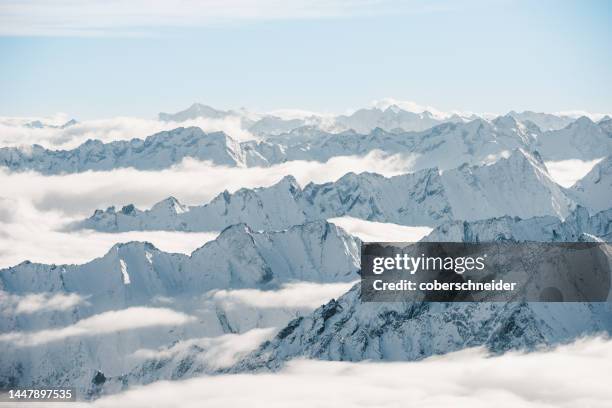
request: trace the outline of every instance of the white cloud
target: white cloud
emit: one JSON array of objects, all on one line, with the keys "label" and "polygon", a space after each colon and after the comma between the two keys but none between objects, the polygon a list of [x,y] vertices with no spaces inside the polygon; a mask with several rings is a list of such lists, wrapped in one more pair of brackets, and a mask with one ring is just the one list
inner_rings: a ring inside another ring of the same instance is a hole
[{"label": "white cloud", "polygon": [[207,296],[210,300],[221,303],[224,308],[245,305],[257,308],[287,308],[305,310],[312,310],[324,304],[333,298],[336,298],[347,292],[357,282],[324,284],[305,282],[284,284],[280,289],[273,291],[267,291],[255,289],[225,290],[219,290],[208,293]]},{"label": "white cloud", "polygon": [[199,348],[196,358],[213,369],[219,369],[229,367],[236,363],[250,352],[256,349],[262,342],[271,338],[277,330],[273,328],[268,328],[264,329],[255,329],[239,334],[227,334],[215,337],[200,338],[180,341],[168,348],[164,348],[155,350],[149,349],[140,349],[133,353],[130,357],[138,360],[179,358],[187,355],[194,346]]},{"label": "white cloud", "polygon": [[11,332],[0,335],[0,342],[10,343],[16,346],[35,346],[77,336],[92,336],[147,327],[183,325],[195,319],[191,316],[165,308],[132,307],[123,310],[106,312],[89,317],[67,327],[41,330],[34,332]]},{"label": "white cloud", "polygon": [[399,2],[391,0],[325,0],[295,1],[261,0],[255,1],[243,0],[159,1],[132,0],[128,1],[79,0],[47,1],[42,0],[18,1],[3,1],[0,7],[0,35],[59,35],[70,36],[131,35],[156,34],[152,28],[191,27],[205,25],[215,25],[248,21],[260,21],[298,19],[314,19],[336,17],[340,18],[393,13],[408,13],[438,11],[448,7],[447,1],[431,3],[418,0]]},{"label": "white cloud", "polygon": [[342,228],[350,234],[356,236],[363,241],[368,242],[415,242],[419,240],[430,233],[433,229],[429,227],[415,226],[406,226],[390,223],[376,222],[363,220],[346,216],[327,220]]},{"label": "white cloud", "polygon": [[95,401],[92,405],[96,407],[128,406],[133,407],[199,407],[205,400],[207,406],[219,408],[242,406],[291,407],[399,407],[412,406],[425,407],[488,408],[492,406],[500,408],[538,408],[609,407],[612,400],[610,361],[612,361],[612,341],[600,339],[587,339],[551,350],[525,354],[513,352],[496,357],[488,357],[481,349],[472,349],[415,362],[386,363],[364,362],[359,363],[300,360],[290,362],[283,371],[273,374],[220,375],[175,382],[159,382]]},{"label": "white cloud", "polygon": [[34,262],[62,264],[67,263],[83,263],[104,255],[116,242],[147,241],[164,251],[188,254],[216,237],[218,233],[190,233],[159,231],[138,231],[113,234],[85,230],[81,231],[64,231],[66,222],[77,219],[66,216],[58,211],[42,211],[35,208],[27,198],[15,199],[0,199],[0,268],[12,266],[26,260]]},{"label": "white cloud", "polygon": [[69,309],[82,304],[87,304],[86,299],[75,293],[66,294],[60,293],[55,294],[51,293],[34,293],[23,295],[15,295],[0,291],[0,310],[5,314],[15,315],[20,314],[30,314],[51,311],[61,311]]},{"label": "white cloud", "polygon": [[91,171],[57,176],[46,176],[33,172],[11,173],[0,168],[0,183],[3,187],[2,196],[11,197],[27,198],[42,210],[56,209],[68,214],[90,215],[95,208],[105,208],[110,205],[121,205],[132,203],[140,207],[149,207],[155,203],[171,195],[188,204],[201,204],[208,201],[224,190],[234,191],[243,187],[249,188],[272,185],[288,174],[295,176],[299,183],[303,185],[312,181],[320,183],[335,180],[350,171],[358,173],[366,171],[370,171],[389,176],[397,175],[410,170],[411,161],[400,155],[386,156],[377,150],[365,156],[345,156],[335,157],[324,163],[307,161],[292,161],[269,167],[239,168],[216,166],[188,158],[179,164],[171,168],[158,171],[141,171],[129,168],[95,172]]},{"label": "white cloud", "polygon": [[574,159],[559,161],[549,161],[544,163],[550,176],[555,182],[564,187],[569,188],[591,171],[593,167],[603,159],[603,158],[587,161],[583,161],[578,159]]},{"label": "white cloud", "polygon": [[335,157],[326,163],[299,161],[290,162],[266,168],[228,168],[187,159],[175,167],[159,171],[140,171],[133,169],[123,169],[101,172],[90,172],[56,176],[45,176],[35,172],[11,173],[0,169],[0,184],[2,188],[0,200],[0,267],[13,265],[27,259],[36,262],[69,263],[80,263],[102,255],[116,242],[139,240],[149,241],[164,251],[188,253],[214,238],[216,234],[165,232],[135,232],[116,234],[107,234],[88,231],[67,232],[64,227],[70,222],[90,216],[94,209],[115,205],[120,206],[131,203],[141,208],[148,208],[157,202],[171,195],[190,205],[199,205],[207,202],[225,189],[233,191],[243,187],[269,186],[277,182],[285,175],[292,173],[303,186],[309,181],[322,182],[335,180],[349,171],[359,172],[372,171],[388,176],[404,173],[410,168],[410,161],[398,155],[386,158],[378,151],[365,156]]}]

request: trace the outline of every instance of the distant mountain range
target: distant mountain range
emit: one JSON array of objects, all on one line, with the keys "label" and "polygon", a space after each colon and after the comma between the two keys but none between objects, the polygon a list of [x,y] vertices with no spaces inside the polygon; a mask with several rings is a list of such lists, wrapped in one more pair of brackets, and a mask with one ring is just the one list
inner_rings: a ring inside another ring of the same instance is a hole
[{"label": "distant mountain range", "polygon": [[273,186],[253,189],[241,189],[233,193],[225,191],[205,205],[188,207],[171,197],[156,204],[149,210],[140,210],[131,205],[124,206],[120,211],[112,207],[105,210],[96,210],[94,214],[73,227],[110,232],[142,230],[217,231],[229,225],[244,222],[259,230],[278,230],[309,221],[347,216],[373,221],[388,222],[404,225],[437,226],[447,221],[458,220],[470,221],[503,216],[516,216],[524,218],[547,215],[564,218],[579,204],[595,212],[608,208],[612,179],[609,158],[601,162],[582,180],[570,189],[564,189],[552,181],[539,157],[517,148],[508,158],[503,158],[490,165],[478,166],[463,165],[455,169],[444,171],[434,168],[388,178],[373,173],[347,174],[335,182],[320,184],[311,183],[301,188],[293,177],[287,176]]},{"label": "distant mountain range", "polygon": [[[322,115],[314,113],[305,113],[292,118],[285,115],[265,114],[255,114],[244,109],[223,111],[200,103],[195,103],[188,108],[175,114],[165,113],[160,113],[158,117],[160,121],[173,122],[182,122],[198,119],[214,119],[239,118],[243,128],[259,136],[267,136],[283,134],[300,127],[308,126],[335,133],[352,130],[358,133],[368,133],[377,128],[387,131],[422,131],[443,123],[467,122],[479,118],[477,114],[471,114],[430,112],[426,110],[418,111],[407,110],[396,104],[359,109],[349,115]],[[576,119],[570,116],[528,111],[520,112],[510,111],[508,115],[521,122],[531,122],[544,131],[562,129]]]},{"label": "distant mountain range", "polygon": [[531,122],[518,122],[513,116],[504,116],[491,120],[477,119],[467,122],[444,123],[420,132],[390,132],[377,128],[365,134],[352,132],[330,133],[311,127],[300,127],[279,136],[270,137],[262,141],[237,142],[223,132],[206,133],[197,127],[182,128],[161,132],[146,138],[105,143],[92,139],[72,150],[48,150],[36,144],[27,149],[12,147],[0,148],[0,167],[5,167],[12,171],[34,170],[46,174],[57,174],[130,167],[143,170],[163,169],[179,163],[186,158],[208,161],[216,165],[244,167],[269,166],[295,160],[304,160],[324,162],[338,156],[360,156],[376,150],[388,155],[402,154],[413,161],[413,170],[435,167],[444,170],[457,167],[464,163],[479,164],[491,162],[517,148],[539,153],[544,160],[582,159],[590,160],[612,155],[612,120],[605,120],[595,123],[585,117],[576,120],[563,129],[543,132]]},{"label": "distant mountain range", "polygon": [[[386,155],[402,155],[415,164],[411,172],[392,177],[369,173],[349,173],[331,183],[299,185],[290,174],[268,187],[223,192],[207,203],[188,207],[171,196],[144,211],[131,204],[95,211],[91,217],[71,226],[113,233],[135,230],[220,231],[220,235],[189,255],[166,253],[143,241],[115,245],[104,256],[81,265],[50,265],[27,262],[0,270],[0,387],[77,386],[79,395],[89,398],[156,381],[180,379],[208,373],[278,370],[287,360],[302,357],[328,360],[416,360],[472,346],[484,346],[494,354],[513,349],[532,350],[543,345],[561,344],[586,335],[612,332],[611,303],[361,303],[358,285],[342,295],[327,296],[308,306],[290,302],[317,295],[326,285],[340,285],[343,293],[359,278],[360,241],[326,219],[346,216],[407,226],[429,226],[434,228],[424,241],[485,242],[487,241],[586,242],[612,241],[612,119],[595,121],[532,112],[512,113],[489,120],[469,115],[411,112],[392,105],[333,116],[308,114],[295,116],[257,115],[245,111],[222,111],[198,104],[176,114],[160,114],[159,120],[176,123],[200,118],[221,120],[238,117],[243,128],[259,136],[258,140],[239,142],[222,132],[205,133],[199,127],[182,127],[145,138],[107,143],[91,139],[74,150],[47,150],[36,144],[30,148],[0,148],[0,167],[10,172],[35,171],[48,175],[127,168],[165,170],[187,158],[235,167],[271,166],[293,160],[326,161],[336,156],[362,156],[376,150]],[[603,159],[570,189],[553,182],[544,161]],[[311,291],[279,295],[287,286],[308,284]],[[227,301],[231,293],[241,293],[241,302]],[[237,348],[243,351],[239,358],[229,357]]]}]

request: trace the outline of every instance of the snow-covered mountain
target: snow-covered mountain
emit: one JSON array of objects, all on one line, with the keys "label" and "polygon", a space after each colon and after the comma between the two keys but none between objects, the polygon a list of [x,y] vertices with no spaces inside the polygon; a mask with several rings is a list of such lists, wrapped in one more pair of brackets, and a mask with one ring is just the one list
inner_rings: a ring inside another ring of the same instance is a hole
[{"label": "snow-covered mountain", "polygon": [[352,132],[328,133],[313,127],[301,127],[279,136],[270,137],[263,141],[248,141],[239,143],[223,132],[207,133],[196,127],[180,128],[155,134],[144,139],[106,143],[91,139],[73,150],[49,150],[37,145],[27,148],[0,148],[0,165],[14,171],[34,170],[46,174],[70,173],[91,170],[107,170],[126,167],[148,170],[167,168],[189,157],[219,165],[248,167],[257,166],[268,166],[294,160],[326,161],[336,156],[365,155],[377,149],[388,155],[403,154],[413,159],[415,170],[437,166],[442,170],[456,167],[463,163],[479,164],[492,161],[517,148],[530,150],[539,134],[537,127],[529,128],[508,116],[498,118],[491,122],[479,119],[465,123],[446,123],[422,132],[389,132],[377,128],[366,134]]},{"label": "snow-covered mountain", "polygon": [[570,197],[596,211],[607,209],[612,207],[612,156],[608,156],[596,165],[595,165],[591,171],[568,190]]},{"label": "snow-covered mountain", "polygon": [[513,349],[532,349],[540,345],[551,345],[572,340],[584,335],[612,331],[612,306],[608,303],[525,303],[521,302],[501,303],[438,303],[426,302],[362,303],[360,299],[360,285],[356,285],[351,291],[336,300],[332,300],[309,315],[293,320],[271,340],[263,343],[261,347],[234,367],[235,371],[279,368],[286,360],[300,357],[342,361],[381,360],[417,360],[437,354],[443,354],[469,347],[484,346],[495,353]]},{"label": "snow-covered mountain", "polygon": [[368,133],[374,129],[379,128],[388,131],[420,131],[428,129],[440,124],[448,122],[462,122],[468,120],[457,115],[453,115],[447,118],[440,118],[435,116],[430,112],[426,111],[419,113],[411,112],[403,109],[396,105],[392,105],[382,109],[377,107],[360,109],[349,115],[340,115],[336,117],[333,125],[334,129],[341,131],[348,130],[353,130],[358,133]]},{"label": "snow-covered mountain", "polygon": [[89,140],[77,148],[70,150],[49,150],[35,144],[31,149],[12,148],[0,148],[0,165],[14,171],[33,170],[46,174],[70,173],[91,170],[109,170],[126,167],[131,167],[143,170],[153,170],[167,168],[178,163],[187,156],[204,161],[210,161],[215,164],[231,166],[241,165],[244,161],[239,144],[222,132],[204,133],[200,128],[190,127],[161,132],[143,139],[105,143],[95,140]]},{"label": "snow-covered mountain", "polygon": [[438,117],[427,111],[417,113],[405,110],[396,105],[387,106],[383,109],[376,107],[360,109],[349,115],[326,116],[314,114],[300,117],[283,117],[273,114],[257,114],[243,110],[237,111],[222,111],[203,104],[195,103],[187,109],[173,114],[159,113],[159,120],[169,122],[181,122],[197,119],[222,119],[230,117],[239,118],[243,128],[257,135],[264,137],[282,134],[304,126],[313,126],[321,130],[331,131],[336,133],[351,130],[360,133],[370,133],[374,128],[379,128],[389,131],[421,131],[442,123],[467,121],[476,117],[474,116],[463,117],[455,114],[444,118]]},{"label": "snow-covered mountain", "polygon": [[547,113],[528,111],[518,112],[512,111],[507,114],[519,121],[525,123],[529,121],[533,123],[543,131],[554,130],[558,130],[564,128],[574,121],[575,121],[575,118],[564,115],[558,115]]},{"label": "snow-covered mountain", "polygon": [[210,119],[222,119],[231,116],[235,116],[239,114],[236,112],[219,110],[207,105],[195,103],[188,108],[182,111],[173,114],[169,113],[159,113],[157,118],[161,121],[172,122],[182,122],[199,118]]},{"label": "snow-covered mountain", "polygon": [[14,267],[0,270],[0,293],[3,317],[0,321],[0,344],[4,353],[0,363],[0,386],[77,386],[81,394],[88,391],[105,376],[116,376],[130,371],[136,363],[127,358],[140,349],[155,349],[188,340],[246,331],[256,328],[282,326],[305,308],[280,304],[259,308],[236,302],[230,303],[215,295],[219,290],[255,289],[273,292],[284,284],[292,281],[329,282],[350,282],[356,280],[359,263],[359,241],[332,224],[315,222],[272,233],[258,233],[243,225],[236,225],[224,230],[216,240],[208,243],[188,256],[163,252],[148,243],[136,242],[116,245],[104,256],[82,265],[48,265],[25,262]]},{"label": "snow-covered mountain", "polygon": [[145,170],[168,168],[188,157],[220,165],[245,167],[266,166],[297,160],[324,162],[334,157],[354,155],[361,156],[378,150],[387,155],[401,155],[410,158],[413,170],[435,167],[445,170],[454,168],[464,163],[477,164],[490,163],[518,148],[528,151],[538,151],[545,160],[557,160],[569,158],[591,159],[612,155],[612,133],[606,120],[596,124],[587,118],[582,118],[560,130],[544,132],[530,122],[518,122],[509,114],[490,121],[482,119],[444,123],[420,132],[386,131],[378,127],[367,133],[352,132],[330,133],[313,126],[300,127],[277,136],[272,136],[260,141],[253,140],[238,142],[223,132],[206,133],[197,127],[181,128],[157,133],[144,139],[106,143],[91,139],[73,150],[49,150],[37,145],[27,148],[0,148],[0,165],[14,171],[34,170],[46,174],[68,173],[129,167]]},{"label": "snow-covered mountain", "polygon": [[320,184],[311,183],[301,188],[293,177],[287,176],[274,186],[252,189],[241,189],[233,193],[223,192],[207,204],[187,208],[173,198],[169,198],[144,211],[137,209],[132,205],[125,206],[118,212],[113,206],[105,210],[96,210],[92,217],[79,223],[75,227],[111,232],[137,230],[215,231],[235,223],[244,222],[259,230],[278,230],[307,221],[347,216],[373,221],[390,222],[403,225],[435,226],[450,220],[474,220],[508,215],[526,218],[541,215],[551,215],[564,218],[575,207],[575,202],[568,198],[564,190],[550,179],[543,164],[537,156],[518,148],[508,157],[486,166],[464,166],[443,172],[435,168],[388,178],[372,173],[349,173],[335,182]]},{"label": "snow-covered mountain", "polygon": [[[347,294],[322,306],[309,315],[298,317],[278,332],[274,339],[264,342],[259,349],[234,366],[233,371],[277,369],[288,359],[301,357],[341,361],[384,360],[416,360],[469,347],[484,346],[496,353],[512,349],[532,349],[541,345],[551,345],[569,341],[585,335],[601,333],[612,333],[612,305],[608,303],[530,303],[520,302],[498,303],[444,303],[428,302],[362,303],[360,299],[360,285],[355,285]],[[552,242],[557,241],[575,242],[583,239],[594,240],[593,233],[609,239],[612,228],[612,209],[590,217],[585,209],[579,207],[565,222],[553,217],[537,217],[523,220],[518,218],[506,217],[473,222],[454,222],[437,227],[425,240],[455,242],[482,242],[495,240]]]},{"label": "snow-covered mountain", "polygon": [[[107,380],[98,392],[116,392],[126,387],[161,380],[181,379],[208,373],[279,368],[288,358],[301,357],[344,360],[382,359],[387,360],[414,360],[467,347],[484,345],[497,352],[515,348],[531,348],[543,344],[555,344],[585,334],[612,330],[612,310],[608,304],[553,304],[497,303],[465,304],[431,303],[360,303],[358,285],[337,300],[333,300],[310,314],[299,316],[277,332],[276,337],[262,338],[260,348],[252,354],[244,353],[230,363],[220,365],[210,354],[210,340],[190,342],[161,349],[149,357],[130,372]],[[589,217],[585,209],[579,207],[565,222],[553,217],[538,217],[524,220],[510,217],[473,222],[451,223],[438,227],[425,239],[448,241],[530,240],[541,241],[576,241],[593,233],[610,234],[612,210]]]},{"label": "snow-covered mountain", "polygon": [[612,130],[607,121],[603,121],[596,123],[587,117],[583,116],[562,129],[545,132],[539,138],[534,148],[539,151],[546,160],[559,160],[574,159],[589,160],[598,159],[610,155],[612,150]]},{"label": "snow-covered mountain", "polygon": [[[436,167],[444,170],[454,168],[464,163],[479,164],[493,161],[518,148],[530,150],[540,132],[536,127],[529,128],[509,117],[501,117],[491,121],[478,119],[465,123],[445,123],[421,132],[390,132],[377,128],[365,135],[353,132],[345,132],[336,134],[310,130],[305,133],[302,129],[261,142],[247,142],[244,147],[258,152],[270,163],[292,160],[309,160],[326,161],[333,157],[345,155],[364,155],[371,151],[378,150],[390,155],[401,154],[411,157],[413,170]],[[279,151],[283,153],[278,157]]]},{"label": "snow-covered mountain", "polygon": [[71,119],[61,125],[57,125],[45,123],[40,120],[34,120],[23,125],[24,127],[32,129],[42,129],[46,128],[55,129],[65,129],[74,125],[78,123],[75,119]]},{"label": "snow-covered mountain", "polygon": [[[115,307],[139,304],[146,301],[155,295],[170,296],[177,293],[193,292],[198,293],[213,289],[254,287],[275,288],[282,283],[294,280],[323,282],[349,281],[356,278],[355,272],[358,267],[359,249],[358,240],[349,236],[341,228],[323,221],[301,224],[280,232],[256,232],[244,224],[232,225],[221,232],[217,239],[207,243],[189,255],[165,253],[146,243],[117,244],[104,256],[82,265],[46,265],[24,262],[14,267],[0,270],[0,282],[4,291],[15,293],[63,291],[87,295],[92,299]],[[342,263],[329,263],[341,258]]]},{"label": "snow-covered mountain", "polygon": [[506,241],[557,242],[574,242],[600,240],[607,242],[612,242],[612,208],[590,215],[586,208],[579,206],[564,220],[551,216],[534,217],[525,219],[507,216],[469,222],[465,221],[454,221],[442,224],[436,228],[422,240],[434,242],[473,242]]},{"label": "snow-covered mountain", "polygon": [[[181,122],[197,119],[221,119],[231,117],[239,118],[244,129],[263,137],[281,134],[305,126],[313,126],[319,129],[336,133],[350,130],[366,134],[377,128],[390,132],[422,131],[444,123],[468,122],[475,119],[489,117],[488,115],[479,116],[475,114],[443,114],[422,109],[417,110],[406,108],[404,104],[386,103],[356,110],[350,114],[332,115],[325,115],[311,114],[298,117],[284,117],[273,114],[258,114],[244,110],[219,110],[203,104],[195,103],[187,109],[174,114],[160,113],[159,120],[164,121]],[[507,115],[523,123],[531,122],[544,131],[562,129],[576,119],[566,115],[561,115],[528,111],[520,112],[511,111]]]}]

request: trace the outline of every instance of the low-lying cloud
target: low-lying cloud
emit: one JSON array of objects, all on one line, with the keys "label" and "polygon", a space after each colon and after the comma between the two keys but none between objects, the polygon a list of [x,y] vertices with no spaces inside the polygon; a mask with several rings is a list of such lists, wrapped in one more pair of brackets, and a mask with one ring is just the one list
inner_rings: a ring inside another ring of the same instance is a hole
[{"label": "low-lying cloud", "polygon": [[430,233],[433,229],[429,227],[417,226],[407,226],[389,223],[369,221],[346,216],[328,219],[328,221],[342,228],[347,232],[366,242],[414,242],[418,241]]},{"label": "low-lying cloud", "polygon": [[161,231],[137,231],[112,234],[88,230],[72,231],[65,231],[66,223],[77,220],[56,210],[41,211],[25,198],[21,199],[0,199],[0,268],[12,266],[27,260],[40,263],[69,264],[80,264],[102,256],[116,243],[135,241],[148,241],[163,251],[189,254],[217,236],[215,232],[192,233]]},{"label": "low-lying cloud", "polygon": [[325,284],[306,282],[284,284],[280,289],[273,291],[267,291],[255,289],[223,290],[219,290],[212,292],[207,295],[212,301],[221,303],[225,309],[235,306],[245,305],[258,308],[286,308],[302,310],[311,310],[328,302],[330,299],[339,297],[348,291],[355,283],[333,283]]},{"label": "low-lying cloud", "polygon": [[612,359],[612,340],[595,338],[582,340],[550,350],[528,353],[510,352],[498,357],[489,357],[483,349],[470,349],[442,356],[432,357],[419,362],[382,363],[378,362],[364,362],[358,363],[303,360],[292,361],[279,373],[228,375],[197,378],[176,382],[159,382],[98,400],[91,404],[95,407],[129,406],[134,407],[200,407],[204,400],[209,407],[221,408],[253,405],[271,407],[306,408],[315,407],[397,407],[414,406],[423,407],[488,408],[492,406],[503,408],[540,408],[609,407],[612,401],[612,373],[609,366]]},{"label": "low-lying cloud", "polygon": [[195,358],[203,364],[212,369],[220,369],[229,367],[236,363],[250,352],[256,349],[262,342],[271,338],[277,330],[274,328],[266,328],[264,329],[253,329],[241,334],[227,334],[215,337],[200,338],[180,341],[168,348],[156,349],[140,349],[133,353],[130,357],[137,360],[164,359],[187,357],[190,353],[193,358],[193,349],[197,347],[198,352]]},{"label": "low-lying cloud", "polygon": [[35,172],[11,173],[0,168],[0,183],[3,187],[1,195],[8,198],[13,197],[28,198],[41,210],[57,209],[67,214],[91,214],[95,208],[104,208],[110,205],[120,205],[132,203],[138,206],[148,207],[170,195],[187,204],[202,204],[226,189],[231,192],[243,187],[249,188],[272,185],[287,175],[293,175],[302,186],[310,182],[321,182],[334,181],[348,172],[359,172],[369,171],[391,176],[410,171],[412,160],[400,155],[387,156],[379,151],[374,151],[365,156],[339,156],[322,163],[313,161],[293,161],[269,167],[239,168],[218,166],[188,158],[179,164],[168,169],[157,171],[142,171],[129,168],[63,175],[45,176]]},{"label": "low-lying cloud", "polygon": [[[16,147],[37,144],[53,150],[60,149],[72,149],[90,139],[96,139],[106,143],[119,140],[129,140],[135,138],[145,138],[155,133],[182,127],[197,126],[206,132],[223,131],[234,139],[240,141],[254,139],[253,135],[242,127],[240,117],[229,116],[222,119],[211,119],[201,118],[180,122],[167,122],[150,119],[131,117],[118,117],[83,121],[63,129],[56,127],[30,128],[23,125],[36,118],[0,118],[0,147],[11,146]],[[51,118],[38,118],[44,125],[59,126],[68,119],[64,114]]]},{"label": "low-lying cloud", "polygon": [[11,332],[0,335],[0,343],[7,343],[21,347],[34,346],[78,336],[93,336],[121,331],[138,329],[146,327],[169,326],[183,325],[196,319],[186,314],[165,308],[132,307],[123,310],[106,312],[89,317],[67,327],[41,330],[34,332]]},{"label": "low-lying cloud", "polygon": [[158,171],[142,171],[131,169],[47,176],[35,172],[11,173],[0,168],[0,267],[10,266],[26,260],[48,263],[81,263],[102,255],[115,243],[136,240],[149,241],[164,251],[188,253],[214,238],[217,234],[203,233],[160,232],[151,231],[108,234],[86,231],[66,232],[65,228],[69,223],[90,216],[94,209],[115,205],[119,207],[132,203],[141,208],[149,208],[155,203],[172,195],[185,204],[200,205],[207,202],[226,189],[232,192],[243,187],[249,188],[272,185],[288,174],[294,175],[300,184],[304,185],[311,181],[318,182],[334,181],[349,171],[359,172],[372,171],[388,176],[397,175],[409,170],[411,161],[399,155],[383,158],[382,152],[373,152],[364,157],[353,156],[337,157],[324,163],[305,161],[290,162],[265,168],[229,168],[189,159],[169,169]]},{"label": "low-lying cloud", "polygon": [[550,161],[545,163],[546,166],[551,177],[555,182],[563,187],[568,188],[572,186],[589,172],[590,172],[595,165],[600,162],[603,158],[587,161],[577,159],[573,159],[560,161]]},{"label": "low-lying cloud", "polygon": [[70,309],[78,305],[87,304],[86,299],[78,294],[72,293],[68,294],[58,293],[34,293],[23,295],[14,295],[0,290],[0,310],[4,314],[12,315],[25,314],[29,314],[52,311],[61,311]]}]

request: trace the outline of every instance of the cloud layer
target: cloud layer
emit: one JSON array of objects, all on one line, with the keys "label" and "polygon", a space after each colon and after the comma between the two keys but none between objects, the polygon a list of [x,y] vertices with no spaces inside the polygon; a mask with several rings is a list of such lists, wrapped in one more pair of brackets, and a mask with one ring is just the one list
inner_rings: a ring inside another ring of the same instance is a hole
[{"label": "cloud layer", "polygon": [[0,291],[0,311],[4,314],[8,315],[29,314],[51,311],[61,311],[69,309],[81,304],[87,304],[86,300],[80,295],[73,293],[66,294],[60,293],[53,294],[51,293],[34,293],[23,295],[15,295]]},{"label": "cloud layer", "polygon": [[201,350],[195,357],[201,362],[214,369],[219,369],[229,367],[236,363],[247,354],[252,351],[264,341],[272,337],[277,330],[273,328],[267,328],[263,329],[253,329],[241,334],[227,334],[215,337],[202,338],[179,341],[170,347],[156,350],[148,349],[139,349],[129,357],[138,360],[179,358],[185,356],[193,350],[193,347],[197,347]]},{"label": "cloud layer", "polygon": [[225,290],[214,291],[209,294],[211,300],[221,303],[224,308],[245,305],[261,309],[264,308],[285,308],[311,310],[316,308],[327,302],[332,298],[336,298],[347,292],[356,282],[344,283],[323,284],[306,282],[299,282],[283,285],[280,289],[273,291],[266,291],[255,289]]},{"label": "cloud layer", "polygon": [[584,340],[554,349],[526,354],[512,352],[496,357],[488,357],[482,349],[470,349],[413,363],[333,362],[302,360],[290,362],[284,370],[275,374],[226,375],[200,378],[176,382],[160,382],[101,399],[91,404],[96,407],[128,406],[133,407],[199,407],[204,400],[209,407],[257,406],[298,408],[307,407],[399,407],[412,406],[425,407],[488,408],[492,406],[500,408],[538,408],[609,407],[612,400],[612,373],[608,367],[612,358],[612,341],[596,338]]},{"label": "cloud layer", "polygon": [[60,264],[83,263],[104,255],[116,242],[147,241],[164,251],[188,254],[216,237],[217,233],[189,233],[158,231],[138,231],[114,234],[91,231],[64,231],[66,223],[76,219],[54,210],[43,211],[36,208],[27,198],[15,199],[4,199],[0,198],[0,268],[12,266],[27,260],[34,262]]},{"label": "cloud layer", "polygon": [[56,176],[44,176],[36,172],[12,173],[0,169],[0,267],[10,266],[25,260],[49,263],[81,263],[102,255],[116,242],[143,240],[151,242],[164,251],[188,253],[214,238],[217,234],[158,232],[134,232],[118,234],[95,233],[90,231],[65,232],[65,228],[68,223],[91,215],[94,209],[115,205],[120,206],[131,203],[142,208],[148,208],[155,203],[172,195],[184,203],[192,205],[205,203],[224,190],[234,191],[243,187],[255,187],[272,185],[288,174],[294,175],[299,183],[334,181],[349,171],[359,172],[372,171],[391,176],[407,171],[410,167],[410,161],[398,155],[383,159],[381,152],[374,152],[364,157],[350,156],[334,158],[325,163],[301,161],[290,162],[266,168],[228,168],[188,159],[173,168],[159,171],[142,171],[127,169],[99,172],[89,172]]},{"label": "cloud layer", "polygon": [[191,316],[165,308],[131,307],[123,310],[106,312],[83,319],[72,325],[63,328],[42,330],[34,332],[11,332],[0,335],[0,343],[7,343],[17,346],[35,346],[77,336],[92,336],[147,327],[183,325],[195,319]]},{"label": "cloud layer", "polygon": [[370,221],[363,220],[347,216],[327,220],[342,228],[352,235],[356,236],[363,241],[368,242],[414,242],[418,241],[430,233],[433,229],[429,227],[413,226],[405,226],[396,224]]},{"label": "cloud layer", "polygon": [[551,177],[555,182],[564,187],[569,188],[582,178],[598,163],[602,160],[601,158],[589,161],[583,161],[578,159],[574,159],[559,161],[550,161],[545,163],[546,166]]},{"label": "cloud layer", "polygon": [[207,119],[201,118],[178,123],[174,122],[165,122],[149,119],[130,117],[118,117],[83,121],[64,129],[48,127],[42,128],[29,128],[22,125],[38,119],[45,125],[59,126],[68,120],[68,116],[64,114],[58,114],[53,117],[45,118],[22,118],[0,117],[0,147],[11,146],[17,147],[38,144],[50,149],[72,149],[90,139],[96,139],[106,143],[119,140],[129,140],[133,138],[144,138],[158,132],[177,128],[194,126],[199,127],[206,132],[222,131],[239,141],[253,139],[253,135],[242,128],[240,118],[236,117],[229,117],[222,119]]}]

